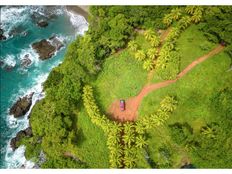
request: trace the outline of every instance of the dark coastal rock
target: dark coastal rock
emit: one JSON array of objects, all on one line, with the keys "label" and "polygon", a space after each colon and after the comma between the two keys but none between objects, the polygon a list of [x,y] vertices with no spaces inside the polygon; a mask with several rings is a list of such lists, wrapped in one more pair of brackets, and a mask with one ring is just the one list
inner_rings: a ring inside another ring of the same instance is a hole
[{"label": "dark coastal rock", "polygon": [[65,45],[55,36],[53,36],[49,38],[49,40],[53,46],[55,46],[57,51],[61,49],[59,48],[61,48]]},{"label": "dark coastal rock", "polygon": [[10,115],[14,115],[15,118],[25,115],[29,110],[32,103],[32,97],[34,93],[30,93],[32,94],[22,97],[24,98],[19,98],[16,102],[10,109]]},{"label": "dark coastal rock", "polygon": [[22,60],[21,61],[20,65],[25,68],[26,67],[30,66],[32,62],[30,58],[29,59],[29,54],[26,54]]},{"label": "dark coastal rock", "polygon": [[6,36],[4,36],[4,32],[3,29],[0,28],[0,42],[2,40],[6,40]]},{"label": "dark coastal rock", "polygon": [[19,131],[16,136],[17,137],[15,137],[11,139],[10,145],[13,150],[13,151],[19,147],[18,143],[22,138],[27,137],[32,137],[33,133],[32,135],[32,131],[31,127],[29,127],[24,130]]},{"label": "dark coastal rock", "polygon": [[38,42],[33,43],[32,46],[39,55],[39,57],[41,60],[45,60],[52,57],[55,53],[56,51],[56,47],[51,44],[50,42],[45,39],[42,40]]},{"label": "dark coastal rock", "polygon": [[37,24],[39,27],[44,28],[48,26],[48,22],[44,20],[39,20],[37,23]]},{"label": "dark coastal rock", "polygon": [[32,46],[35,51],[39,54],[39,58],[42,60],[45,60],[52,57],[55,53],[57,51],[62,47],[64,46],[62,42],[58,39],[57,38],[56,36],[52,36],[54,37],[50,37],[49,40],[44,39],[38,42],[33,43]]},{"label": "dark coastal rock", "polygon": [[4,64],[4,61],[2,60],[0,60],[0,66],[1,68]]},{"label": "dark coastal rock", "polygon": [[9,72],[10,71],[12,71],[14,67],[14,66],[9,65],[5,65],[4,69]]},{"label": "dark coastal rock", "polygon": [[0,28],[0,35],[3,35],[4,32],[3,29]]},{"label": "dark coastal rock", "polygon": [[0,60],[0,67],[6,71],[11,71],[14,67],[14,65],[10,65],[6,64],[3,60]]}]

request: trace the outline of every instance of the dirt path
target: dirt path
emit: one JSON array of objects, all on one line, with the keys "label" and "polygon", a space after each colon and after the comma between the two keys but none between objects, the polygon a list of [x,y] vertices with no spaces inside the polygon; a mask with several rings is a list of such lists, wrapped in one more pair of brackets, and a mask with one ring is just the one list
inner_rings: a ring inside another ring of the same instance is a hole
[{"label": "dirt path", "polygon": [[212,50],[207,54],[201,57],[200,57],[194,61],[183,70],[183,71],[178,74],[176,79],[172,80],[168,80],[161,82],[153,84],[149,84],[145,85],[138,95],[134,97],[132,97],[126,100],[126,110],[121,112],[119,104],[119,100],[117,100],[114,102],[112,104],[109,109],[109,115],[115,120],[122,121],[120,122],[128,121],[132,121],[136,119],[137,117],[137,112],[141,102],[143,98],[144,97],[149,93],[160,88],[166,87],[167,86],[175,82],[182,77],[187,73],[193,68],[197,65],[216,54],[222,51],[224,47],[220,45],[218,46]]}]

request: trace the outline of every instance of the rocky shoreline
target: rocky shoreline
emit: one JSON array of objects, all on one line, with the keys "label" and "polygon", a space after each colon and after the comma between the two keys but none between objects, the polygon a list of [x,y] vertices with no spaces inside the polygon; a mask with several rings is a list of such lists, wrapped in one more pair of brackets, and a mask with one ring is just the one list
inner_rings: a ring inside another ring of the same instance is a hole
[{"label": "rocky shoreline", "polygon": [[32,137],[33,133],[32,135],[32,131],[31,127],[29,127],[25,129],[18,132],[16,136],[17,137],[12,138],[10,142],[10,145],[14,152],[19,146],[18,143],[22,138],[27,137]]},{"label": "rocky shoreline", "polygon": [[7,39],[5,35],[4,34],[3,28],[2,30],[0,27],[0,41],[5,40]]},{"label": "rocky shoreline", "polygon": [[32,98],[34,94],[35,93],[31,93],[31,94],[25,96],[21,98],[21,97],[16,101],[10,109],[10,110],[9,114],[14,116],[16,118],[20,117],[26,114],[29,110],[32,104]]},{"label": "rocky shoreline", "polygon": [[54,54],[55,56],[55,53],[61,49],[64,45],[56,36],[53,36],[48,39],[43,39],[39,41],[32,44],[32,48],[39,54],[39,58],[42,60],[45,60],[51,58]]}]

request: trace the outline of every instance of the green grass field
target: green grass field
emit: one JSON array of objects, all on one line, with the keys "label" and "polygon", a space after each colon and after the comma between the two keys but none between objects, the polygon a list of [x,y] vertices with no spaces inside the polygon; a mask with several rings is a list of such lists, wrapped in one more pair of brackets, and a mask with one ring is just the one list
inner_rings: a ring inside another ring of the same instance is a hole
[{"label": "green grass field", "polygon": [[[213,43],[208,41],[206,37],[203,35],[204,34],[197,29],[200,28],[196,25],[191,25],[190,27],[185,30],[177,41],[177,48],[179,51],[181,59],[180,70],[181,71],[186,67],[192,62],[199,57],[207,53],[215,47],[216,47],[216,44]],[[154,83],[158,82],[163,81],[155,72],[154,75],[152,79],[153,84]]]},{"label": "green grass field", "polygon": [[[147,114],[152,114],[158,106],[160,101],[167,95],[173,95],[177,97],[179,104],[177,109],[171,116],[169,120],[167,125],[172,124],[178,122],[182,123],[186,122],[193,127],[193,132],[199,132],[200,127],[211,121],[215,116],[210,107],[210,97],[217,91],[224,87],[232,84],[232,72],[227,72],[230,62],[228,55],[224,53],[220,53],[199,65],[174,84],[171,85],[153,92],[146,96],[142,102],[139,112],[140,117]],[[187,156],[191,158],[191,154],[187,153],[185,148],[183,147],[174,146],[175,143],[171,141],[167,126],[163,127],[160,127],[155,130],[151,130],[149,133],[149,150],[152,155],[151,157],[154,161],[158,160],[157,156],[159,156],[158,149],[164,145],[168,146],[173,154],[173,160],[175,165],[170,167],[179,167],[182,158],[184,158]]]},{"label": "green grass field", "polygon": [[[107,111],[108,108],[113,101],[117,99],[123,98],[125,99],[129,97],[137,95],[137,94],[142,88],[145,85],[147,77],[147,73],[142,67],[142,63],[137,61],[129,51],[126,48],[124,51],[118,54],[113,55],[108,58],[103,65],[102,70],[98,76],[97,80],[94,82],[95,94],[97,96],[97,100],[99,104],[103,111]],[[139,41],[143,40],[139,36]]]},{"label": "green grass field", "polygon": [[181,59],[181,65],[180,70],[182,70],[193,61],[197,58],[207,53],[217,45],[213,43],[208,41],[206,37],[203,35],[204,34],[197,29],[200,28],[196,25],[191,25],[188,29],[183,32],[177,42],[177,47],[180,51]]},{"label": "green grass field", "polygon": [[86,163],[88,167],[93,168],[109,168],[109,158],[108,149],[106,144],[107,138],[104,134],[104,132],[98,127],[92,123],[87,113],[83,110],[81,110],[78,115],[77,128],[78,126],[78,138],[77,149],[78,149],[76,153],[77,155],[81,160],[82,161]]}]

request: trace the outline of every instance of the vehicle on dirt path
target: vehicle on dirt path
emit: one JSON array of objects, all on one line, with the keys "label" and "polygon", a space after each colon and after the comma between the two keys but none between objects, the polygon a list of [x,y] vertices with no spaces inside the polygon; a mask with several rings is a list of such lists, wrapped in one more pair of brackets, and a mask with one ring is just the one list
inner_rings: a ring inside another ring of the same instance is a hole
[{"label": "vehicle on dirt path", "polygon": [[220,44],[223,46],[226,46],[226,43],[223,41],[222,40]]},{"label": "vehicle on dirt path", "polygon": [[120,110],[123,111],[125,110],[125,100],[121,99],[120,102]]}]

